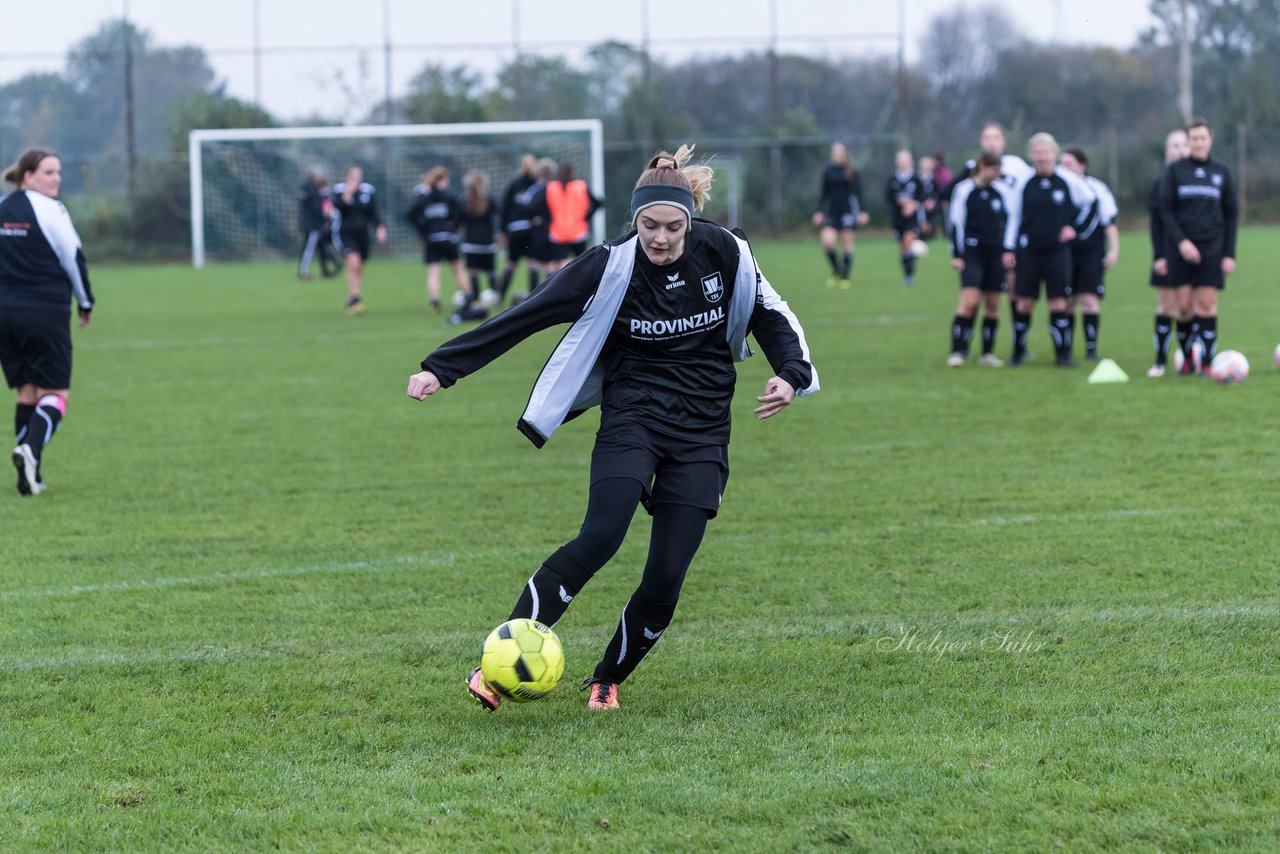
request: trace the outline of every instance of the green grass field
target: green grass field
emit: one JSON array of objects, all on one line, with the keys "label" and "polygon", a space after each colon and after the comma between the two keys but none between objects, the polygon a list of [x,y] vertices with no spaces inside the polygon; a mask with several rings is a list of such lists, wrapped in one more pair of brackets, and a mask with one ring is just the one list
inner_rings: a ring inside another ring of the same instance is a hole
[{"label": "green grass field", "polygon": [[[917,288],[903,289],[888,238],[862,234],[852,291],[830,291],[817,241],[759,245],[763,266],[804,322],[825,390],[764,423],[749,416],[769,368],[761,356],[741,366],[729,491],[691,572],[673,628],[622,690],[619,714],[589,716],[575,683],[590,673],[645,560],[647,517],[557,627],[568,654],[565,681],[546,701],[483,714],[462,689],[485,633],[506,615],[523,581],[581,523],[594,416],[570,424],[541,452],[513,429],[531,384],[559,333],[551,330],[424,404],[403,395],[419,359],[457,330],[425,312],[421,265],[377,260],[369,267],[366,316],[344,317],[340,283],[295,281],[289,264],[95,269],[100,311],[76,339],[76,379],[69,416],[46,457],[47,494],[28,500],[6,492],[0,551],[0,850],[27,850],[863,850],[1273,850],[1280,847],[1276,544],[1277,375],[1271,352],[1280,338],[1277,231],[1248,229],[1222,306],[1221,345],[1249,355],[1254,376],[1231,388],[1192,378],[1147,380],[1154,303],[1144,235],[1127,233],[1103,312],[1102,345],[1135,379],[1126,385],[1087,386],[1085,369],[1054,369],[1043,306],[1035,318],[1032,362],[1020,369],[944,368],[956,284],[941,251],[926,259]],[[998,353],[1009,351],[1006,311]]]}]

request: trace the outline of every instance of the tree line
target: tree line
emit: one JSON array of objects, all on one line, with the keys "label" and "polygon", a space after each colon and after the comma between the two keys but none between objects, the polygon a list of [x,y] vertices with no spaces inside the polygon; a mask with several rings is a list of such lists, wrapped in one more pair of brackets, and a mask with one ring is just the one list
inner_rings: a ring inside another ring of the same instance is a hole
[{"label": "tree line", "polygon": [[[604,121],[609,222],[622,223],[633,177],[652,150],[694,140],[743,176],[744,224],[750,231],[801,229],[817,203],[818,177],[832,139],[851,144],[873,215],[882,207],[879,189],[891,168],[893,150],[906,146],[918,154],[945,151],[953,168],[975,153],[978,128],[989,119],[1005,123],[1015,151],[1032,132],[1048,129],[1063,143],[1084,144],[1097,175],[1112,184],[1126,214],[1142,217],[1148,185],[1160,166],[1164,133],[1180,123],[1176,105],[1180,0],[1149,0],[1154,19],[1161,22],[1126,49],[1048,44],[1027,39],[998,6],[960,7],[932,20],[919,46],[919,59],[905,70],[884,57],[834,59],[762,52],[662,62],[629,43],[598,43],[577,65],[560,56],[523,54],[489,77],[465,65],[425,64],[398,99],[371,107],[360,123],[439,123],[593,117]],[[228,95],[202,48],[158,46],[149,33],[116,19],[72,47],[61,73],[32,73],[0,87],[0,159],[11,162],[26,145],[51,145],[64,157],[64,197],[97,253],[183,256],[188,250],[187,132],[195,128],[269,127],[285,123],[257,106]],[[1280,214],[1280,0],[1191,0],[1195,109],[1217,128],[1216,155],[1248,166],[1244,180],[1252,217]],[[125,61],[132,65],[132,93],[123,85]],[[318,116],[304,124],[339,124],[338,118]]]}]

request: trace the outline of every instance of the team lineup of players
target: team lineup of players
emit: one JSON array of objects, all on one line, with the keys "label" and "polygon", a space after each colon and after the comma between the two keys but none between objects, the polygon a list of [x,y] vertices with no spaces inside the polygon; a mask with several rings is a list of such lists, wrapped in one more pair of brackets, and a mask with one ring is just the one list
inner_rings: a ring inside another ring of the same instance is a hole
[{"label": "team lineup of players", "polygon": [[[1101,302],[1105,294],[1105,274],[1118,260],[1117,204],[1108,185],[1088,173],[1089,157],[1078,145],[1061,149],[1050,133],[1033,134],[1027,147],[1031,163],[1006,152],[1006,135],[1001,125],[991,122],[980,131],[981,155],[951,184],[940,156],[921,158],[918,167],[909,151],[899,151],[885,191],[906,286],[914,285],[916,262],[930,236],[947,233],[953,268],[959,273],[961,293],[950,331],[949,367],[966,364],[979,306],[983,314],[980,364],[997,367],[1006,363],[995,355],[1001,294],[1008,294],[1012,324],[1010,366],[1020,365],[1030,356],[1027,344],[1034,306],[1043,292],[1049,311],[1049,330],[1057,366],[1072,367],[1076,314],[1081,315],[1087,359],[1097,361]],[[1218,296],[1235,265],[1237,198],[1229,169],[1211,158],[1212,131],[1205,119],[1194,119],[1186,130],[1172,131],[1166,142],[1166,169],[1154,182],[1150,201],[1152,261],[1150,283],[1159,293],[1154,339],[1155,358],[1148,377],[1164,376],[1174,329],[1182,356],[1181,373],[1205,372],[1216,351]],[[828,286],[848,288],[852,268],[853,230],[867,222],[860,181],[845,146],[837,143],[823,175],[819,208],[814,217],[833,274]],[[844,256],[836,254],[837,239],[843,239]]]},{"label": "team lineup of players", "polygon": [[[413,201],[401,217],[421,236],[427,270],[426,288],[432,311],[441,312],[441,265],[449,265],[458,286],[450,322],[483,319],[506,299],[520,259],[526,259],[529,292],[588,247],[590,232],[589,222],[602,203],[582,180],[574,177],[573,165],[525,154],[520,169],[499,200],[489,193],[490,176],[482,170],[469,170],[464,177],[464,197],[450,192],[451,171],[440,164],[429,170],[413,190]],[[347,273],[347,314],[363,314],[362,270],[371,253],[371,229],[379,242],[386,242],[386,228],[378,206],[375,187],[364,181],[359,165],[348,166],[343,181],[328,188],[322,169],[313,169],[297,192],[303,246],[299,258],[298,277],[308,279],[313,261],[318,258],[325,276],[337,275],[338,264],[329,257],[329,246],[336,250]],[[501,246],[506,250],[506,266],[499,275],[497,257]],[[513,303],[523,297],[512,293]]]}]

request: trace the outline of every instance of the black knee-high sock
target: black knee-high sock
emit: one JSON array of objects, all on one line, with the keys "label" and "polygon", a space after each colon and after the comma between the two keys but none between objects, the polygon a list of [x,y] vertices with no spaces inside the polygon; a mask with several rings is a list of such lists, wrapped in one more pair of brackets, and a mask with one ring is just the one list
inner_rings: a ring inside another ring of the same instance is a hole
[{"label": "black knee-high sock", "polygon": [[1217,316],[1207,317],[1202,316],[1195,319],[1199,326],[1199,337],[1203,344],[1202,363],[1205,367],[1210,365],[1216,353],[1217,341]]},{"label": "black knee-high sock", "polygon": [[837,277],[841,277],[841,268],[835,248],[825,250],[826,255],[832,269],[834,275]]},{"label": "black knee-high sock", "polygon": [[503,272],[498,285],[498,292],[501,300],[505,298],[508,291],[515,271],[514,267],[507,267]]},{"label": "black knee-high sock", "polygon": [[35,458],[39,460],[43,450],[51,440],[63,416],[63,407],[56,396],[49,395],[39,400],[28,422],[27,433],[23,441],[29,445]]},{"label": "black knee-high sock", "polygon": [[997,317],[984,316],[982,327],[982,337],[983,355],[987,355],[992,354],[997,335],[999,321]]},{"label": "black knee-high sock", "polygon": [[529,293],[532,294],[538,286],[540,281],[540,272],[534,268],[530,267],[528,271]]},{"label": "black knee-high sock", "polygon": [[671,621],[687,571],[700,544],[709,518],[706,510],[682,505],[658,505],[655,510],[648,557],[641,582],[624,609],[619,625],[594,673],[594,678],[612,682],[624,681],[657,641]]},{"label": "black knee-high sock", "polygon": [[1050,312],[1050,332],[1055,350],[1055,354],[1058,359],[1069,358],[1071,354],[1072,340],[1071,330],[1073,315],[1066,312]]},{"label": "black knee-high sock", "polygon": [[1081,315],[1086,342],[1086,352],[1090,355],[1096,355],[1099,332],[1100,315],[1096,313],[1084,313]]},{"label": "black knee-high sock", "polygon": [[843,271],[841,277],[846,280],[850,278],[853,266],[854,255],[852,251],[845,251],[842,256],[843,266]]},{"label": "black knee-high sock", "polygon": [[1172,317],[1162,314],[1156,314],[1155,319],[1154,344],[1155,350],[1155,364],[1163,366],[1167,363],[1167,356],[1172,330]]},{"label": "black knee-high sock", "polygon": [[34,404],[17,403],[15,411],[15,434],[16,440],[15,444],[22,444],[25,440],[28,430],[28,425],[34,413],[36,408]]},{"label": "black knee-high sock", "polygon": [[1013,313],[1013,327],[1012,331],[1013,347],[1013,356],[1020,358],[1026,355],[1026,346],[1031,320],[1031,315],[1021,313],[1015,309]]},{"label": "black knee-high sock", "polygon": [[524,618],[537,620],[548,626],[554,626],[561,617],[574,597],[591,578],[594,572],[565,547],[561,547],[547,559],[528,581],[508,619]]},{"label": "black knee-high sock", "polygon": [[1180,320],[1176,322],[1176,336],[1179,348],[1182,351],[1184,358],[1189,359],[1191,353],[1193,325],[1191,321],[1184,321]]},{"label": "black knee-high sock", "polygon": [[477,272],[471,272],[469,276],[471,291],[471,296],[473,299],[478,297],[481,292],[481,275]]},{"label": "black knee-high sock", "polygon": [[901,254],[901,262],[905,277],[914,277],[916,257],[913,253],[908,251]]},{"label": "black knee-high sock", "polygon": [[[1187,350],[1184,354],[1189,362],[1196,345],[1200,338],[1200,324],[1201,318],[1198,316],[1193,316],[1190,325],[1190,332],[1188,337]],[[1200,342],[1202,346],[1204,342]]]},{"label": "black knee-high sock", "polygon": [[953,319],[951,327],[951,352],[967,356],[969,352],[970,341],[972,336],[974,317],[963,317],[957,314]]}]

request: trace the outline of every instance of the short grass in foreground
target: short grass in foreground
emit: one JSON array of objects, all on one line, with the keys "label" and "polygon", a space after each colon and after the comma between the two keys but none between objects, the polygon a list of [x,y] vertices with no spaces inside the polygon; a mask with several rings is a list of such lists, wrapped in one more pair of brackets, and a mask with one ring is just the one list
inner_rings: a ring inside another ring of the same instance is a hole
[{"label": "short grass in foreground", "polygon": [[46,468],[50,492],[30,501],[6,492],[0,563],[1,847],[6,850],[351,850],[994,849],[1272,850],[1280,845],[1275,573],[1278,378],[1269,357],[1280,336],[1277,232],[1251,228],[1241,238],[1240,267],[1223,298],[1221,344],[1247,353],[1255,376],[1235,388],[1192,379],[1147,380],[1154,295],[1145,283],[1146,240],[1128,234],[1103,310],[1102,345],[1136,380],[1090,388],[1083,370],[1053,369],[1043,308],[1035,318],[1032,362],[1017,371],[943,367],[956,284],[942,251],[925,258],[916,288],[902,288],[888,238],[861,233],[852,290],[829,291],[817,241],[759,245],[764,267],[804,321],[826,390],[763,424],[748,415],[769,368],[760,357],[742,366],[729,492],[691,573],[675,624],[622,692],[620,713],[590,717],[572,683],[588,675],[644,562],[646,520],[556,628],[568,656],[565,683],[544,701],[485,714],[467,698],[462,681],[531,570],[577,529],[583,508],[593,416],[572,424],[538,452],[512,426],[557,333],[546,333],[424,405],[403,397],[405,380],[425,353],[457,331],[425,311],[420,265],[374,260],[363,318],[344,317],[339,283],[294,281],[288,264],[96,269],[101,311],[76,341],[76,391]]}]

